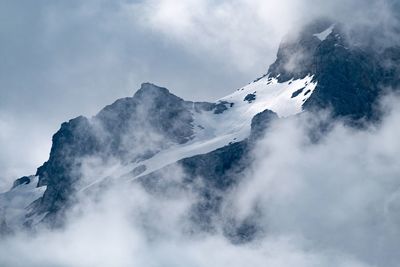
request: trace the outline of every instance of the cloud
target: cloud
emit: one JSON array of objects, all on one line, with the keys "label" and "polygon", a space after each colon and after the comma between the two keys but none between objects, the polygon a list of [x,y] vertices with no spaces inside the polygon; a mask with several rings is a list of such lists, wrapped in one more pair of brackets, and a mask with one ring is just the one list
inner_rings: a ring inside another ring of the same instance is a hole
[{"label": "cloud", "polygon": [[232,0],[215,1],[209,0],[199,0],[183,1],[170,0],[154,1],[150,0],[132,4],[134,10],[140,10],[138,20],[143,26],[161,33],[167,38],[174,40],[192,53],[198,56],[208,54],[221,60],[230,66],[245,72],[251,71],[256,72],[258,66],[264,66],[265,70],[274,59],[279,43],[285,35],[291,32],[297,32],[302,26],[319,17],[327,17],[332,18],[348,26],[351,30],[360,32],[367,29],[369,38],[372,34],[379,34],[379,41],[384,42],[398,40],[398,32],[393,32],[399,21],[396,16],[398,9],[394,4],[386,0],[376,0],[362,1],[358,0],[329,2],[325,1],[293,0],[288,1]]},{"label": "cloud", "polygon": [[399,260],[397,248],[400,244],[398,237],[400,229],[398,225],[400,216],[399,209],[399,180],[400,168],[397,160],[400,149],[400,143],[397,137],[400,133],[400,128],[397,122],[400,117],[400,110],[394,103],[399,99],[392,96],[383,102],[385,108],[391,108],[382,124],[365,130],[356,130],[339,123],[318,143],[311,143],[308,137],[308,133],[317,129],[307,116],[299,120],[290,119],[277,122],[258,145],[254,152],[256,161],[248,178],[238,188],[233,197],[238,214],[244,219],[256,209],[264,216],[260,223],[269,237],[291,236],[298,240],[304,240],[303,245],[312,250],[327,250],[349,255],[368,265],[375,266],[396,266]]},{"label": "cloud", "polygon": [[33,235],[22,232],[7,238],[3,238],[0,242],[0,265],[5,266],[115,266],[201,266],[214,267],[227,265],[238,267],[249,265],[254,266],[290,266],[295,264],[301,267],[319,266],[368,267],[349,256],[341,257],[332,253],[322,253],[318,251],[306,251],[298,247],[295,240],[288,237],[266,239],[257,244],[250,244],[239,246],[233,245],[220,234],[206,235],[190,232],[191,225],[186,216],[188,210],[193,200],[193,195],[177,191],[172,198],[159,195],[153,195],[134,185],[121,184],[112,186],[100,192],[100,197],[92,198],[88,196],[87,192],[82,194],[78,205],[69,214],[69,219],[65,228],[56,230],[40,229]]},{"label": "cloud", "polygon": [[[276,121],[253,151],[254,158],[246,177],[227,197],[224,212],[235,215],[239,220],[247,217],[258,208],[257,224],[261,226],[264,232],[257,240],[246,244],[234,245],[218,230],[211,233],[197,232],[188,214],[192,204],[196,202],[197,195],[180,187],[173,188],[173,192],[165,194],[150,193],[137,184],[118,180],[108,180],[105,186],[78,192],[78,204],[68,212],[65,228],[59,229],[38,229],[34,234],[21,232],[0,240],[0,266],[208,266],[294,266],[337,266],[350,267],[397,266],[398,260],[400,207],[398,153],[400,146],[398,139],[400,128],[397,123],[400,117],[397,96],[389,95],[381,102],[386,116],[381,123],[362,130],[350,128],[338,121],[318,143],[309,141],[308,133],[328,117],[307,115]],[[95,158],[82,166],[83,181],[91,183],[106,170],[122,163],[112,162],[108,165]],[[178,182],[183,178],[179,167],[164,176],[161,182],[171,178]],[[224,226],[216,221],[217,230]]]}]

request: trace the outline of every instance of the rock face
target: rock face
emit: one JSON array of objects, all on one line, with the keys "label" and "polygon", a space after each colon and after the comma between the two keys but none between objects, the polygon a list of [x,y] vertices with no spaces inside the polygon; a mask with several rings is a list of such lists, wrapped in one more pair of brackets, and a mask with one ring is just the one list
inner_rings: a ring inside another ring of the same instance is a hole
[{"label": "rock face", "polygon": [[53,143],[50,155],[49,160],[39,167],[36,174],[39,178],[38,186],[47,186],[47,189],[42,198],[35,202],[35,210],[32,214],[39,213],[43,213],[54,214],[60,210],[66,203],[73,190],[74,183],[79,180],[79,172],[80,158],[100,151],[100,144],[92,127],[88,119],[83,117],[79,117],[71,120],[67,123],[63,123],[59,131],[53,137]]},{"label": "rock face", "polygon": [[[276,62],[270,66],[269,71],[270,75],[277,78],[281,82],[302,78],[311,74],[318,83],[314,92],[304,105],[304,110],[317,110],[323,108],[330,108],[334,116],[346,117],[354,122],[361,119],[373,120],[378,119],[375,110],[380,94],[388,87],[396,88],[399,84],[399,47],[388,47],[383,50],[377,50],[365,44],[352,44],[348,35],[343,26],[325,20],[321,20],[314,23],[305,28],[298,38],[288,40],[283,42],[279,49]],[[321,36],[328,27],[325,37],[321,40]]]},{"label": "rock face", "polygon": [[[400,47],[390,47],[380,50],[352,43],[342,26],[323,19],[308,26],[295,38],[289,38],[281,44],[275,62],[270,66],[267,74],[257,80],[247,89],[242,88],[233,94],[215,103],[186,101],[172,94],[165,88],[146,83],[131,97],[120,99],[105,108],[92,118],[78,117],[62,124],[58,132],[54,135],[49,160],[37,169],[38,187],[46,187],[45,193],[28,207],[24,224],[29,226],[39,216],[41,220],[54,225],[62,222],[63,211],[73,204],[74,194],[79,189],[82,176],[81,170],[86,158],[95,157],[104,161],[115,158],[124,165],[134,164],[130,172],[145,189],[156,194],[164,194],[168,188],[183,187],[196,192],[201,200],[192,207],[191,217],[202,230],[212,230],[212,220],[220,211],[220,205],[226,192],[244,177],[243,173],[251,162],[251,149],[274,121],[279,119],[277,111],[266,107],[275,108],[280,111],[297,110],[286,106],[294,103],[301,109],[311,112],[321,109],[330,109],[334,117],[346,118],[356,125],[360,120],[373,121],[380,117],[374,108],[385,88],[397,88],[400,84]],[[226,233],[236,242],[251,239],[257,230],[250,222],[227,222]],[[176,148],[170,156],[181,154],[169,164],[156,167],[144,163],[171,148]],[[177,184],[168,174],[168,170],[180,165],[183,170],[183,181]],[[14,182],[13,189],[32,183],[30,177],[23,177]],[[7,219],[0,217],[0,231],[8,232]],[[259,90],[275,90],[271,95],[279,95],[274,99],[265,99],[271,94],[264,94]],[[198,148],[200,143],[211,143],[213,149]],[[244,116],[248,113],[253,115],[252,120]],[[251,126],[250,132],[240,130]],[[284,107],[278,107],[276,103],[285,103]],[[186,153],[189,149],[199,149],[191,153]],[[288,95],[283,89],[290,87]],[[225,131],[219,131],[223,126]]]},{"label": "rock face", "polygon": [[326,39],[321,41],[315,34],[322,32],[331,26],[334,22],[323,20],[317,21],[306,27],[296,37],[287,37],[281,44],[278,50],[276,61],[269,67],[268,72],[271,77],[276,77],[281,83],[292,79],[299,79],[311,74],[315,74],[315,61],[316,51],[318,48]]},{"label": "rock face", "polygon": [[193,134],[192,123],[192,117],[189,109],[191,104],[172,94],[166,89],[145,82],[132,98],[121,99],[103,109],[95,118],[102,126],[104,130],[113,140],[111,144],[112,153],[119,155],[129,153],[132,147],[127,147],[126,142],[123,137],[127,136],[134,147],[136,142],[150,142],[155,140],[140,140],[147,136],[137,136],[134,130],[139,129],[148,128],[155,133],[172,142],[177,143],[184,143],[188,141]]},{"label": "rock face", "polygon": [[193,134],[193,126],[192,109],[203,110],[213,110],[218,106],[210,103],[196,103],[185,101],[171,93],[166,89],[145,82],[134,96],[118,100],[102,110],[94,117],[90,119],[81,116],[62,124],[60,129],[53,137],[53,143],[49,160],[39,167],[36,174],[39,178],[39,186],[48,186],[43,197],[35,202],[32,214],[38,214],[47,213],[47,217],[54,221],[53,216],[68,206],[69,201],[81,176],[80,170],[82,159],[92,156],[103,158],[115,157],[124,162],[138,161],[151,157],[156,153],[173,144],[182,144],[190,140]]},{"label": "rock face", "polygon": [[251,133],[249,139],[252,142],[254,142],[261,138],[265,133],[265,132],[269,126],[273,121],[278,119],[278,116],[273,112],[269,110],[266,110],[258,114],[252,119],[251,126]]},{"label": "rock face", "polygon": [[25,176],[23,177],[22,177],[14,181],[12,188],[12,189],[17,187],[18,186],[25,184],[29,184],[31,182],[29,177]]}]

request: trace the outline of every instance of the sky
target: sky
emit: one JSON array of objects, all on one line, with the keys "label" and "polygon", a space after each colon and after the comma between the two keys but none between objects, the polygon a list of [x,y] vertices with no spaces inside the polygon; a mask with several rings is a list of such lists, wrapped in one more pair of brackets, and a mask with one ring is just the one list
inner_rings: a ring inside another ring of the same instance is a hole
[{"label": "sky", "polygon": [[72,0],[48,1],[5,0],[0,2],[0,169],[0,189],[17,177],[34,173],[36,168],[47,159],[51,144],[51,137],[57,130],[61,123],[79,115],[92,116],[103,107],[121,97],[133,95],[142,82],[150,82],[166,87],[175,94],[187,100],[202,100],[213,101],[244,85],[265,73],[275,57],[280,40],[289,32],[318,16],[333,16],[349,23],[381,23],[387,28],[393,24],[393,3],[389,7],[389,1],[379,0],[324,1],[298,0],[285,1],[239,0],[157,0],[122,0],[116,1],[94,0],[80,1]]}]

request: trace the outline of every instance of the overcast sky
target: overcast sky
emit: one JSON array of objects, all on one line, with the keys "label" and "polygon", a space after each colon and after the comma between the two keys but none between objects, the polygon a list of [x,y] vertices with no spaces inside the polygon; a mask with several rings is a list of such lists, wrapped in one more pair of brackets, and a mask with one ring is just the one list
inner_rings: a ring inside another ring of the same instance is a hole
[{"label": "overcast sky", "polygon": [[329,1],[293,0],[280,1],[248,0],[130,0],[110,1],[40,0],[34,1],[2,0],[0,6],[0,190],[16,177],[34,173],[36,168],[47,159],[51,143],[51,137],[62,122],[79,115],[92,116],[101,108],[119,98],[133,95],[142,82],[150,82],[166,87],[177,95],[189,100],[214,100],[219,98],[263,74],[274,59],[278,45],[283,35],[297,26],[317,16],[336,15],[353,22],[357,16],[357,21],[382,21],[390,25],[392,17],[388,15],[388,1],[376,0]]}]

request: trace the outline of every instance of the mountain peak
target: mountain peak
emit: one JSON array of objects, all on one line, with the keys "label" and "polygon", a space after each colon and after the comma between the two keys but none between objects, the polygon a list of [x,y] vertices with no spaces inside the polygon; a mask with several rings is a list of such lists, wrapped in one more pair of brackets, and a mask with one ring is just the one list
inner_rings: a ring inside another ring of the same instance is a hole
[{"label": "mountain peak", "polygon": [[140,89],[135,93],[133,97],[138,99],[142,99],[144,97],[151,97],[164,96],[168,96],[172,95],[176,97],[176,96],[171,93],[167,88],[161,87],[154,84],[153,83],[145,82],[146,83],[142,83]]}]

